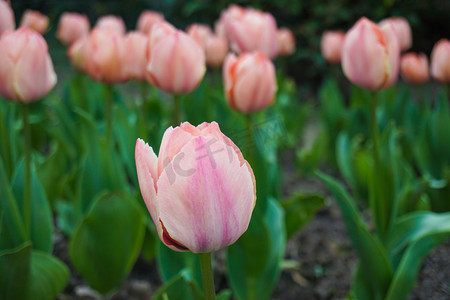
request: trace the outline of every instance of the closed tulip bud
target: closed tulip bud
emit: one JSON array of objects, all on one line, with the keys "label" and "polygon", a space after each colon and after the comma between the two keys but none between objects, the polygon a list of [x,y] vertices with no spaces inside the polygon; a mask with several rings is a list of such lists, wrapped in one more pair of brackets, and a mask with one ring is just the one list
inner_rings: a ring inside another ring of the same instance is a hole
[{"label": "closed tulip bud", "polygon": [[410,52],[406,54],[401,57],[401,74],[403,79],[407,82],[415,84],[421,84],[429,80],[429,65],[427,56],[424,54],[418,54]]},{"label": "closed tulip bud", "polygon": [[28,27],[41,34],[45,33],[48,27],[49,23],[49,18],[46,16],[37,11],[30,10],[26,10],[23,15],[21,20],[20,27]]},{"label": "closed tulip bud", "polygon": [[450,40],[443,38],[434,45],[431,55],[431,74],[433,78],[440,82],[445,83],[450,83]]},{"label": "closed tulip bud", "polygon": [[401,51],[405,51],[411,48],[412,44],[412,31],[409,22],[405,18],[399,17],[393,17],[382,20],[378,25],[382,29],[391,26],[393,27],[397,35]]},{"label": "closed tulip bud", "polygon": [[14,101],[25,103],[32,102],[40,99],[46,95],[55,86],[57,79],[49,53],[47,44],[44,38],[38,33],[27,28],[22,28],[13,32],[6,31],[0,39],[0,94],[7,99]]},{"label": "closed tulip bud", "polygon": [[243,14],[238,14],[234,17],[226,17],[225,26],[228,39],[230,42],[230,48],[237,53],[256,51],[260,51],[270,58],[277,57],[279,47],[277,37],[277,25],[275,19],[271,14],[250,8],[247,8]]},{"label": "closed tulip bud", "polygon": [[112,15],[108,15],[100,18],[98,20],[95,26],[95,28],[102,30],[106,30],[113,31],[121,35],[125,35],[126,31],[126,27],[124,22],[122,18],[117,16]]},{"label": "closed tulip bud", "polygon": [[148,37],[145,35],[137,31],[133,32],[129,32],[125,37],[125,42],[124,71],[127,77],[137,80],[145,80],[146,63],[147,61],[146,57],[147,53],[148,41]]},{"label": "closed tulip bud", "polygon": [[204,50],[194,40],[182,31],[177,30],[167,35],[154,35],[159,28],[153,28],[150,40],[150,51],[149,62],[146,69],[146,79],[158,88],[167,92],[176,94],[192,92],[200,83],[206,71]]},{"label": "closed tulip bud", "polygon": [[277,32],[277,36],[279,47],[279,51],[278,55],[284,56],[288,56],[293,54],[295,51],[295,38],[292,32],[292,31],[287,28],[280,28]]},{"label": "closed tulip bud", "polygon": [[150,34],[152,29],[153,25],[157,23],[157,22],[164,21],[164,17],[161,13],[153,11],[147,10],[143,12],[142,12],[138,19],[137,26],[137,30],[145,34]]},{"label": "closed tulip bud", "polygon": [[57,33],[57,37],[64,45],[69,45],[81,38],[89,34],[90,26],[88,18],[84,15],[79,14],[75,13],[64,13],[61,17],[58,26]]},{"label": "closed tulip bud", "polygon": [[206,49],[206,44],[208,39],[212,36],[213,36],[213,33],[210,27],[206,25],[202,24],[193,24],[187,28],[186,33],[192,38],[204,49]]},{"label": "closed tulip bud", "polygon": [[190,251],[196,253],[213,252],[232,244],[247,230],[256,201],[255,181],[252,169],[235,144],[221,132],[217,123],[204,123],[196,127],[186,122],[177,127],[167,129],[163,137],[158,157],[154,153],[152,148],[141,139],[137,140],[135,151],[136,166],[141,193],[155,225],[161,241],[169,248],[176,251]]},{"label": "closed tulip bud", "polygon": [[5,30],[13,31],[15,28],[15,20],[13,11],[9,5],[4,1],[0,0],[0,37]]},{"label": "closed tulip bud", "polygon": [[208,66],[215,67],[220,67],[223,63],[226,56],[229,50],[227,41],[225,38],[217,36],[212,36],[207,39],[205,52],[206,54],[206,62]]},{"label": "closed tulip bud", "polygon": [[341,56],[342,48],[345,37],[345,33],[342,31],[327,31],[323,33],[321,40],[321,51],[322,55],[327,62],[333,64],[337,64],[341,62]]},{"label": "closed tulip bud", "polygon": [[224,85],[227,103],[235,110],[244,113],[249,113],[261,110],[269,106],[274,102],[276,89],[277,89],[274,64],[261,52],[254,52],[252,53],[245,53],[237,57],[233,54],[229,54],[225,60],[223,70]]},{"label": "closed tulip bud", "polygon": [[393,30],[381,30],[376,24],[364,17],[362,17],[346,34],[342,49],[342,66],[345,76],[353,83],[361,87],[371,90],[377,90],[390,87],[397,79],[399,70],[400,50],[397,38]]},{"label": "closed tulip bud", "polygon": [[70,46],[67,52],[67,56],[68,56],[72,64],[75,68],[76,70],[80,71],[84,71],[83,58],[82,53],[83,55],[83,46],[85,45],[89,38],[88,36],[84,36],[73,43]]},{"label": "closed tulip bud", "polygon": [[117,31],[107,30],[101,30],[95,27],[92,31],[82,50],[83,67],[87,74],[97,81],[105,83],[120,83],[126,81],[127,79],[124,69],[123,64],[125,54],[124,39]]}]

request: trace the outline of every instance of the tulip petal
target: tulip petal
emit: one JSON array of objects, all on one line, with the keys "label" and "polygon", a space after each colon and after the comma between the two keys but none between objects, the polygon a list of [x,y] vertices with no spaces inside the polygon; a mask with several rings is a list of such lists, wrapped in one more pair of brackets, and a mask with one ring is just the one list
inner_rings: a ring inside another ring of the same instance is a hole
[{"label": "tulip petal", "polygon": [[142,196],[147,207],[151,215],[153,221],[157,227],[158,232],[162,231],[161,225],[159,221],[159,211],[158,204],[156,196],[156,182],[158,177],[157,172],[157,163],[158,159],[150,146],[141,139],[138,139],[136,143],[135,152],[135,156],[136,166],[139,184]]},{"label": "tulip petal", "polygon": [[0,94],[4,97],[10,100],[16,100],[16,94],[13,86],[14,74],[14,62],[10,57],[7,52],[8,48],[5,42],[0,41],[0,66],[1,64],[0,73]]},{"label": "tulip petal", "polygon": [[157,183],[160,218],[171,238],[195,253],[214,251],[233,243],[247,229],[256,199],[254,180],[251,170],[247,164],[242,164],[236,152],[229,146],[221,140],[212,135],[194,137],[174,158],[171,164],[166,166]]}]

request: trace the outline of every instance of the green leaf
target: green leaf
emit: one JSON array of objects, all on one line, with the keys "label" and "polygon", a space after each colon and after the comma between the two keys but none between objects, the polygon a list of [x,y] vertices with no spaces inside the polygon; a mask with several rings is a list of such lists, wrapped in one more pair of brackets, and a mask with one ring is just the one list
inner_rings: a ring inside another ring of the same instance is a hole
[{"label": "green leaf", "polygon": [[28,242],[15,249],[10,249],[0,252],[0,298],[6,300],[30,299],[35,300],[53,300],[64,289],[68,282],[70,273],[67,267],[59,260],[48,253],[36,250],[32,252],[31,244]]},{"label": "green leaf", "polygon": [[278,280],[281,270],[281,264],[286,243],[283,210],[275,199],[268,199],[265,215],[259,210],[254,210],[250,224],[248,229],[238,241],[227,249],[227,259],[228,279],[237,299],[253,300],[257,299],[262,300],[269,298]]},{"label": "green leaf", "polygon": [[345,222],[348,234],[358,255],[361,271],[356,273],[356,277],[362,276],[364,278],[354,280],[367,284],[364,287],[366,295],[370,295],[370,298],[362,298],[357,296],[361,294],[354,291],[358,299],[382,299],[386,293],[393,275],[391,266],[386,252],[379,240],[372,236],[354,203],[342,185],[330,177],[322,173],[317,172],[318,177],[322,180],[330,191],[334,196],[340,208],[344,222]]},{"label": "green leaf", "polygon": [[17,141],[20,136],[18,127],[14,126],[15,120],[16,103],[12,103],[7,101],[2,101],[0,96],[0,160],[3,160],[4,164],[4,167],[8,180],[10,179],[14,170],[15,164],[17,160]]},{"label": "green leaf", "polygon": [[204,298],[202,293],[199,287],[188,269],[183,269],[163,285],[158,290],[155,294],[152,299],[155,300],[163,300],[167,299],[172,300],[182,299],[191,300],[203,300]]},{"label": "green leaf", "polygon": [[136,260],[143,242],[145,225],[143,214],[134,199],[122,193],[103,194],[96,198],[87,214],[79,224],[75,231],[69,246],[69,254],[74,267],[89,284],[93,288],[104,294],[120,286],[121,282],[129,273]]},{"label": "green leaf", "polygon": [[299,193],[282,202],[281,204],[284,210],[285,216],[285,225],[287,237],[288,240],[297,232],[303,228],[314,216],[317,211],[325,205],[325,200],[323,196],[319,195],[312,194],[308,194],[304,195]]},{"label": "green leaf", "polygon": [[[31,167],[31,240],[33,245],[33,249],[40,250],[49,253],[51,253],[53,249],[53,232],[54,234],[53,218],[50,206],[47,199],[45,192],[39,180],[33,165]],[[19,211],[23,213],[23,200],[25,165],[23,159],[18,165],[13,177],[12,184],[12,189],[16,200],[17,200]]]}]

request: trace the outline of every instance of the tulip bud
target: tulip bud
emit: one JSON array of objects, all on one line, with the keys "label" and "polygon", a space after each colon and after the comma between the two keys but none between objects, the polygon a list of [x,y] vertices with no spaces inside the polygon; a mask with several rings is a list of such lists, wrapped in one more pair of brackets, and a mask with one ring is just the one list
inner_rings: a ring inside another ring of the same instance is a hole
[{"label": "tulip bud", "polygon": [[125,37],[125,42],[124,71],[127,77],[137,80],[145,80],[145,75],[147,59],[146,59],[148,43],[148,37],[145,35],[137,31],[129,32]]},{"label": "tulip bud", "polygon": [[89,34],[90,26],[88,18],[84,15],[79,14],[75,13],[63,13],[58,24],[57,37],[63,44],[67,45],[71,44],[77,40]]},{"label": "tulip bud", "polygon": [[345,33],[342,31],[327,31],[323,33],[321,41],[321,51],[322,55],[327,62],[331,64],[337,64],[341,62],[341,57],[342,47],[345,37]]},{"label": "tulip bud", "polygon": [[409,22],[405,18],[399,17],[392,17],[383,20],[377,25],[382,29],[391,26],[393,27],[397,35],[401,51],[405,51],[411,48],[412,42],[412,31]]},{"label": "tulip bud", "polygon": [[215,34],[218,36],[226,38],[227,36],[225,25],[228,20],[231,19],[237,18],[241,16],[245,13],[245,9],[244,8],[240,6],[235,4],[231,4],[226,10],[222,11],[219,20],[215,23],[214,28]]},{"label": "tulip bud", "polygon": [[158,157],[154,153],[152,148],[141,139],[137,140],[135,151],[136,167],[141,193],[162,242],[171,249],[177,251],[190,251],[196,253],[213,252],[232,244],[247,230],[256,201],[256,192],[255,181],[252,169],[235,144],[221,132],[217,123],[204,123],[196,127],[186,122],[175,128],[169,127],[164,134]]},{"label": "tulip bud", "polygon": [[108,30],[113,31],[119,34],[120,35],[124,35],[126,32],[126,27],[124,22],[122,18],[117,16],[112,15],[109,15],[99,18],[95,26],[95,28],[102,30]]},{"label": "tulip bud", "polygon": [[177,30],[165,36],[158,34],[158,28],[153,28],[150,40],[150,52],[149,61],[146,71],[146,78],[150,83],[163,90],[175,94],[191,92],[199,85],[206,71],[204,51],[194,40],[182,31]]},{"label": "tulip bud", "polygon": [[107,83],[120,83],[127,80],[123,65],[125,53],[123,36],[116,31],[94,28],[82,49],[83,66],[85,71],[96,81]]},{"label": "tulip bud", "polygon": [[30,10],[26,10],[23,15],[21,20],[20,27],[27,27],[32,29],[41,34],[45,33],[48,27],[49,23],[49,18],[46,16],[37,11]]},{"label": "tulip bud", "polygon": [[233,54],[229,54],[225,60],[223,70],[224,85],[227,103],[235,110],[244,113],[249,113],[261,110],[271,105],[275,99],[275,94],[277,87],[276,83],[275,68],[272,62],[262,52],[242,53],[238,58]]},{"label": "tulip bud", "polygon": [[15,22],[13,10],[11,8],[5,1],[0,0],[0,37],[5,30],[13,31],[15,28]]},{"label": "tulip bud", "polygon": [[247,8],[243,14],[236,14],[236,16],[230,16],[225,19],[225,27],[228,39],[230,42],[230,48],[237,53],[256,51],[260,51],[270,58],[274,58],[278,53],[279,47],[277,37],[277,25],[275,20],[271,14],[250,8]]},{"label": "tulip bud", "polygon": [[210,27],[206,25],[200,24],[193,24],[187,28],[186,33],[192,38],[204,49],[206,48],[206,44],[208,39],[212,36],[213,36],[213,33]]},{"label": "tulip bud", "polygon": [[450,83],[450,40],[443,38],[434,45],[431,55],[431,74],[433,78],[443,83]]},{"label": "tulip bud", "polygon": [[206,62],[208,66],[214,67],[218,67],[222,66],[224,60],[229,50],[227,42],[225,38],[217,36],[212,36],[207,39],[205,52],[206,54]]},{"label": "tulip bud", "polygon": [[147,10],[142,12],[138,19],[137,26],[137,30],[145,34],[150,34],[152,29],[153,25],[157,23],[157,22],[164,21],[164,16],[160,13],[153,11]]},{"label": "tulip bud", "polygon": [[349,30],[345,37],[342,49],[342,66],[345,76],[352,82],[357,85],[370,90],[377,90],[386,88],[392,85],[397,79],[399,67],[400,50],[397,38],[393,30],[381,30],[376,24],[364,17],[363,17]]},{"label": "tulip bud", "polygon": [[279,51],[278,55],[284,56],[288,56],[293,54],[295,51],[295,38],[292,32],[287,28],[280,28],[277,32],[277,38],[279,46]]},{"label": "tulip bud", "polygon": [[0,94],[7,99],[24,103],[32,102],[42,98],[55,86],[57,79],[49,53],[47,44],[44,38],[38,33],[27,28],[22,28],[13,32],[6,31],[0,39]]},{"label": "tulip bud", "polygon": [[415,84],[421,84],[429,80],[429,65],[427,57],[423,53],[419,55],[411,52],[406,54],[401,57],[401,74],[403,79],[407,82]]}]

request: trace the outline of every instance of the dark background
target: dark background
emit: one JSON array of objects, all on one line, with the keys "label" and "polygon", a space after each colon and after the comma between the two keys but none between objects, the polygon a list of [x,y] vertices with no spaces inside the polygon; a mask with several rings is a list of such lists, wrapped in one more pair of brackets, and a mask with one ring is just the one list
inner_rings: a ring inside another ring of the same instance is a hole
[{"label": "dark background", "polygon": [[114,1],[108,0],[72,1],[43,0],[29,1],[11,0],[16,16],[16,23],[19,23],[23,11],[28,8],[38,10],[50,17],[50,31],[45,35],[51,45],[58,19],[62,12],[69,11],[83,13],[87,15],[93,25],[99,16],[107,14],[120,15],[125,21],[129,31],[135,28],[137,19],[142,10],[149,9],[162,12],[167,20],[179,28],[184,29],[190,24],[196,22],[213,25],[223,9],[227,8],[229,4],[234,3],[244,6],[252,6],[272,13],[275,17],[279,26],[286,26],[294,32],[297,42],[297,49],[294,55],[284,60],[282,64],[288,74],[295,79],[298,85],[306,85],[311,89],[321,82],[330,70],[320,55],[320,38],[323,31],[340,29],[347,30],[362,16],[366,16],[375,21],[391,16],[402,16],[408,19],[413,29],[413,46],[412,51],[423,52],[429,55],[435,42],[444,37],[450,38],[450,0],[361,0],[357,1],[343,0],[326,1],[320,0],[295,0],[223,1],[194,0],[190,1],[172,0],[159,1],[151,0],[134,0]]}]

